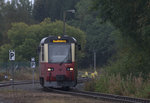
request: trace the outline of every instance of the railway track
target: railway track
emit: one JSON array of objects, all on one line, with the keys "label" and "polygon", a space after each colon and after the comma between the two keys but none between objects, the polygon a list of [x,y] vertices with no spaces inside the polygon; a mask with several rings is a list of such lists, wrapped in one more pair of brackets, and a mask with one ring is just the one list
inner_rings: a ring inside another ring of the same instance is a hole
[{"label": "railway track", "polygon": [[150,100],[146,99],[138,98],[129,97],[125,96],[122,96],[110,94],[98,93],[94,92],[80,91],[76,90],[66,91],[55,89],[48,88],[47,90],[49,90],[51,92],[60,93],[64,94],[68,94],[72,95],[81,96],[85,97],[98,99],[106,101],[108,101],[116,103],[116,102],[119,103],[150,103]]},{"label": "railway track", "polygon": [[[112,94],[108,94],[93,92],[81,91],[74,89],[69,90],[71,91],[65,91],[57,89],[47,88],[46,91],[48,91],[56,93],[68,94],[73,95],[92,98],[103,100],[106,101],[121,103],[150,103],[150,100],[146,99],[138,98],[129,97],[125,96],[114,95]],[[32,81],[15,81],[13,85],[21,85],[28,84],[32,84]],[[12,82],[0,82],[0,87],[2,87],[11,86],[12,84]],[[40,83],[37,81],[35,81],[35,83]]]},{"label": "railway track", "polygon": [[[17,81],[11,82],[13,81],[10,81],[6,82],[0,82],[0,87],[5,87],[13,85],[19,85],[30,84],[34,83],[31,81]],[[35,83],[40,83],[38,81],[33,82]]]},{"label": "railway track", "polygon": [[[11,82],[13,81],[0,82],[0,87],[4,87],[14,85],[19,85],[28,84],[32,84],[34,82],[27,80],[29,81],[17,81]],[[89,80],[85,78],[86,79],[82,79],[78,80],[78,83],[83,83]],[[34,83],[39,83],[39,81],[35,81]]]}]

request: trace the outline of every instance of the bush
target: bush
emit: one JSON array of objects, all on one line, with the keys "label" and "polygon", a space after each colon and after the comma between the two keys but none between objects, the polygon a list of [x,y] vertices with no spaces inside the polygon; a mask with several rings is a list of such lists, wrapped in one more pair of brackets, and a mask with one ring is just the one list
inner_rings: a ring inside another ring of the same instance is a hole
[{"label": "bush", "polygon": [[98,78],[100,79],[96,79],[91,81],[87,83],[86,82],[85,89],[86,90],[94,91],[96,92],[107,93],[119,95],[129,96],[133,97],[146,98],[150,98],[150,80],[145,80],[140,76],[136,77],[131,75],[129,75],[125,78],[121,77],[121,75],[120,74],[116,75],[110,75],[106,73],[105,73]]}]

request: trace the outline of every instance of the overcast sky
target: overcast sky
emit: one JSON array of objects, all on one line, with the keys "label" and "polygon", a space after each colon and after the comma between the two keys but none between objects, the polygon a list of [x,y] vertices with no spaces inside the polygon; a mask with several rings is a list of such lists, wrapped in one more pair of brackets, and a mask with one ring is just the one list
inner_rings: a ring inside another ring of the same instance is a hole
[{"label": "overcast sky", "polygon": [[[35,0],[28,0],[33,2],[32,3],[33,5],[34,1]],[[4,0],[7,2],[8,1],[12,1],[10,0]]]}]

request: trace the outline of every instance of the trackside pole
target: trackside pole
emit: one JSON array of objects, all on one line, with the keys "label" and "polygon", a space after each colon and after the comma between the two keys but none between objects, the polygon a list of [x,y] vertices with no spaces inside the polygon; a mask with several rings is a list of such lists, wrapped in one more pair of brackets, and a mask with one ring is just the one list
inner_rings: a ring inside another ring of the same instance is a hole
[{"label": "trackside pole", "polygon": [[33,67],[33,80],[32,83],[34,88],[35,79],[34,81],[34,72],[35,72]]},{"label": "trackside pole", "polygon": [[12,61],[12,87],[14,91],[14,63]]},{"label": "trackside pole", "polygon": [[35,77],[34,79],[35,75],[34,77],[35,73],[35,66],[36,68],[35,58],[33,56],[31,59],[31,67],[33,71],[33,73],[32,84],[33,88],[35,83]]},{"label": "trackside pole", "polygon": [[96,52],[94,50],[94,71],[96,71]]},{"label": "trackside pole", "polygon": [[11,83],[13,91],[14,89],[14,62],[13,61],[15,61],[15,50],[9,50],[9,60],[13,62],[12,63],[11,67],[12,65],[11,71],[12,69],[12,81],[11,79],[12,85]]}]

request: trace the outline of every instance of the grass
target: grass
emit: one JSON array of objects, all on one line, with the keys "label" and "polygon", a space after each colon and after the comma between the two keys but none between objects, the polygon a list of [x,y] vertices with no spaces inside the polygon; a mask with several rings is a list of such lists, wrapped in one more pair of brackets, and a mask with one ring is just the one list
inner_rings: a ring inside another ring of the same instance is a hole
[{"label": "grass", "polygon": [[[0,81],[8,81],[11,77],[10,73],[2,72],[0,72]],[[9,77],[5,78],[5,76],[6,75]]]},{"label": "grass", "polygon": [[[15,74],[15,79],[18,80],[31,80],[33,77],[33,72],[31,68],[25,68],[27,69],[23,69],[19,71],[16,71]],[[39,78],[39,72],[37,71],[36,70],[34,74],[35,80],[38,80]]]},{"label": "grass", "polygon": [[92,80],[92,81],[85,83],[85,90],[92,91],[100,92],[103,93],[107,93],[120,95],[127,96],[142,98],[149,98],[150,100],[150,81],[149,79],[145,80],[140,76],[138,77],[133,77],[132,75],[128,75],[126,78],[122,78],[119,74],[117,75],[109,75],[106,73],[105,73],[101,75],[97,78]]},{"label": "grass", "polygon": [[[15,70],[14,73],[14,79],[17,80],[32,80],[33,76],[33,72],[31,68],[22,68],[19,70]],[[7,72],[9,71],[6,72],[2,71],[4,72],[0,72],[0,81],[9,81],[12,77],[12,72],[11,71]],[[39,79],[39,74],[38,70],[35,70],[34,76],[36,81],[37,80]],[[7,77],[9,78],[5,79],[5,75],[9,76]]]}]

